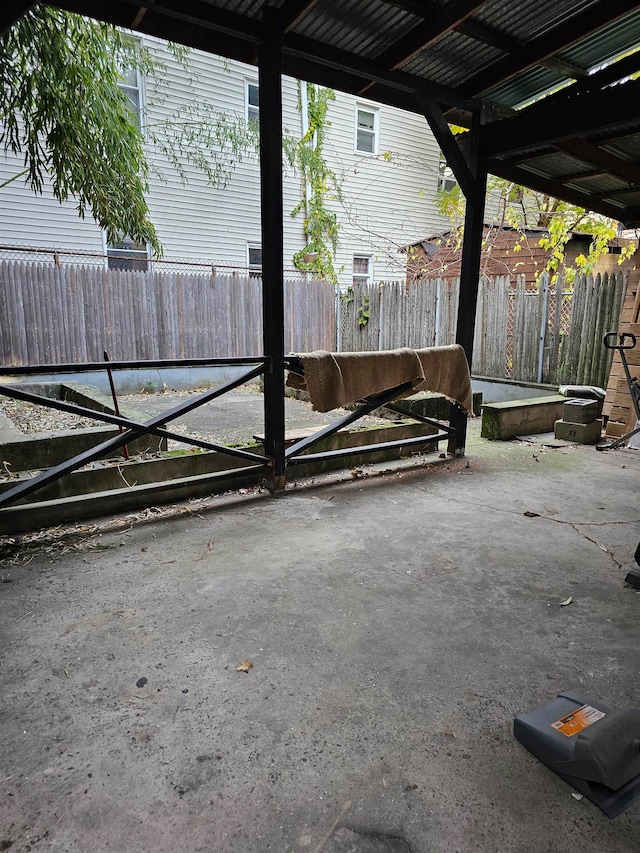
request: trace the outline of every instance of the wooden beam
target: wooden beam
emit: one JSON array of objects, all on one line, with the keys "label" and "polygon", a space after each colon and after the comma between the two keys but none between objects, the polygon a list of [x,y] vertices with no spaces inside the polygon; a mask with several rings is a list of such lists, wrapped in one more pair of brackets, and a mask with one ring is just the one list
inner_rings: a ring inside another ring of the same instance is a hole
[{"label": "wooden beam", "polygon": [[554,197],[607,216],[614,219],[627,222],[627,212],[624,208],[599,200],[597,204],[591,205],[589,195],[566,187],[561,180],[545,178],[522,167],[513,161],[489,160],[488,165],[489,173],[529,188],[535,191]]},{"label": "wooden beam", "polygon": [[30,0],[5,0],[5,2],[0,10],[0,35],[2,35],[11,28],[18,19],[36,4]]},{"label": "wooden beam", "polygon": [[378,56],[377,61],[384,67],[390,70],[398,68],[414,56],[444,36],[471,15],[479,11],[488,4],[489,0],[451,0],[443,6],[438,14],[431,15],[428,20],[422,22]]},{"label": "wooden beam", "polygon": [[[431,15],[429,19],[420,23],[376,58],[376,62],[383,68],[390,70],[396,70],[416,55],[444,36],[468,17],[486,5],[489,0],[452,0]],[[365,94],[372,84],[368,84],[359,94]]]},{"label": "wooden beam", "polygon": [[282,33],[277,9],[268,6],[264,11],[264,37],[259,47],[260,127],[260,184],[261,206],[263,320],[263,352],[270,360],[270,367],[264,375],[265,454],[271,459],[272,479],[270,486],[272,490],[284,488],[285,480],[284,335],[283,217],[282,116],[282,66],[281,43]]},{"label": "wooden beam", "polygon": [[[163,36],[187,46],[200,46],[202,40],[198,35],[198,29],[213,33],[228,37],[247,40],[256,46],[261,39],[262,22],[195,0],[182,0],[178,9],[164,0],[116,0],[112,3],[107,0],[96,0],[89,5],[81,0],[62,0],[50,4],[83,15],[88,15],[90,10],[91,17],[121,26],[133,27],[133,22],[138,16],[139,10],[147,10],[144,18],[140,19],[137,28],[154,35],[156,29],[166,29],[159,25],[159,20],[165,18],[173,22],[173,36]],[[227,56],[222,42],[208,50]]]},{"label": "wooden beam", "polygon": [[640,167],[611,153],[584,139],[577,138],[568,140],[556,146],[561,150],[601,169],[610,174],[625,180],[640,187]]},{"label": "wooden beam", "polygon": [[418,90],[424,95],[433,99],[446,106],[458,107],[464,110],[473,110],[478,106],[473,100],[461,97],[455,90],[444,85],[421,79],[402,71],[384,69],[377,60],[370,60],[290,32],[285,34],[283,41],[283,52],[285,57],[292,56],[334,69],[340,72],[359,76],[364,80],[380,83],[391,88],[410,93]]},{"label": "wooden beam", "polygon": [[474,177],[462,151],[445,118],[440,105],[429,99],[416,95],[416,99],[425,116],[447,162],[454,174],[466,199],[471,198],[475,191],[475,184]]},{"label": "wooden beam", "polygon": [[313,9],[317,4],[319,0],[284,0],[279,10],[281,23],[284,33],[293,30]]},{"label": "wooden beam", "polygon": [[560,51],[574,44],[637,9],[637,3],[632,0],[600,0],[523,46],[517,54],[507,56],[495,62],[466,81],[460,88],[468,97],[475,97],[510,79],[517,74],[553,56]]},{"label": "wooden beam", "polygon": [[[546,145],[553,145],[595,132],[602,133],[625,124],[636,124],[640,129],[640,81],[631,81],[614,87],[573,97],[568,96],[562,101],[549,106],[543,100],[519,112],[514,117],[489,124],[483,128],[483,150],[488,158],[506,155],[510,157],[519,151],[530,151]],[[630,127],[626,132],[632,133],[635,127]]]}]

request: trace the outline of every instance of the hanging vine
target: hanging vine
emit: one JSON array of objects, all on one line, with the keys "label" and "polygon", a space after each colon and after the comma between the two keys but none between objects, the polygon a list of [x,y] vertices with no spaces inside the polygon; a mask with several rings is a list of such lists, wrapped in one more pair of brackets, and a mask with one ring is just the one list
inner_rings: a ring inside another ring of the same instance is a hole
[{"label": "hanging vine", "polygon": [[293,255],[293,262],[296,267],[332,281],[337,282],[334,261],[338,244],[338,228],[337,215],[327,206],[330,201],[340,200],[341,196],[335,173],[329,168],[323,156],[323,147],[326,129],[331,123],[327,120],[328,102],[336,99],[333,90],[299,82],[299,110],[304,109],[301,86],[306,86],[306,102],[308,118],[308,129],[301,139],[289,141],[288,149],[289,159],[300,170],[302,185],[302,199],[291,212],[293,219],[303,212],[304,218],[303,226],[306,243],[305,247]]}]

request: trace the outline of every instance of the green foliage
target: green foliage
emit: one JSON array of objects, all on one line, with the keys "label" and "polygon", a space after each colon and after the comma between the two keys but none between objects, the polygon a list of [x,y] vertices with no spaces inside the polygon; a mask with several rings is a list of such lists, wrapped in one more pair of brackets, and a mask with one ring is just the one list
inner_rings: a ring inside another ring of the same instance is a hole
[{"label": "green foliage", "polygon": [[[290,214],[295,218],[301,211],[304,215],[303,225],[306,242],[305,247],[294,255],[293,264],[300,269],[310,271],[335,283],[337,279],[334,264],[339,234],[336,214],[327,206],[329,201],[341,199],[341,193],[334,173],[328,166],[323,155],[325,132],[330,123],[327,119],[328,102],[335,99],[335,93],[330,89],[320,88],[308,83],[299,83],[306,86],[308,117],[308,130],[298,141],[285,137],[285,150],[291,163],[300,170],[302,185],[302,198]],[[302,98],[298,104],[302,109]]]},{"label": "green foliage", "polygon": [[371,315],[370,304],[370,300],[365,297],[362,304],[358,307],[357,312],[357,321],[360,328],[364,328],[368,323]]},{"label": "green foliage", "polygon": [[115,242],[125,233],[135,241],[149,243],[157,254],[161,249],[145,200],[148,170],[144,153],[144,140],[128,98],[119,87],[124,58],[137,54],[135,39],[106,24],[95,23],[78,16],[39,5],[22,16],[0,40],[0,146],[14,153],[24,153],[25,181],[37,193],[42,193],[46,174],[51,176],[54,196],[61,202],[74,197],[80,217],[89,212],[106,232],[108,241]]},{"label": "green foliage", "polygon": [[[578,272],[585,273],[592,272],[599,258],[607,252],[608,244],[617,234],[617,221],[588,211],[575,205],[535,192],[517,184],[492,176],[488,183],[487,195],[498,201],[501,212],[501,220],[496,227],[508,226],[520,232],[520,237],[514,248],[515,253],[521,252],[526,239],[525,230],[532,225],[548,229],[548,234],[539,238],[539,245],[550,253],[545,269],[555,278],[561,269],[567,283],[572,282]],[[465,200],[458,185],[448,191],[439,190],[436,196],[436,205],[439,212],[451,222],[454,245],[462,246]],[[565,265],[565,248],[574,232],[593,235],[588,252],[577,257],[574,266]],[[618,259],[619,264],[633,255],[636,246],[629,245],[623,247]],[[483,257],[489,256],[493,246],[492,239],[483,242]]]},{"label": "green foliage", "polygon": [[[154,153],[161,153],[164,161],[169,163],[184,184],[188,183],[187,164],[203,174],[208,184],[215,187],[225,187],[237,163],[241,162],[245,155],[257,155],[259,144],[258,123],[246,122],[243,117],[218,112],[207,102],[199,101],[176,111],[158,124],[145,124],[144,131]],[[160,178],[164,180],[164,174],[150,157],[152,167]]]},{"label": "green foliage", "polygon": [[[246,155],[258,155],[258,128],[241,117],[215,111],[210,104],[194,97],[189,106],[167,110],[168,95],[163,86],[167,65],[138,38],[108,25],[40,5],[23,15],[0,41],[0,146],[16,154],[23,153],[25,168],[0,186],[22,177],[35,193],[42,193],[46,177],[51,177],[54,196],[61,202],[74,198],[81,218],[89,212],[105,231],[108,243],[115,243],[127,234],[137,243],[148,243],[157,255],[162,251],[145,199],[150,171],[163,181],[168,164],[186,184],[190,168],[200,172],[211,186],[225,186],[236,164]],[[152,124],[138,118],[122,86],[124,69],[135,70],[147,78],[148,108],[164,118]],[[169,43],[168,47],[185,72],[188,86],[197,80],[189,61],[189,49]]]}]

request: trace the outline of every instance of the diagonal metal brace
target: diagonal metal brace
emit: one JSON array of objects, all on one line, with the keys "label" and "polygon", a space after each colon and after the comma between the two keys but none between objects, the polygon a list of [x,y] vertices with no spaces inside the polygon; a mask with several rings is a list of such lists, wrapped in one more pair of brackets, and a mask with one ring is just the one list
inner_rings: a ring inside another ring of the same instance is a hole
[{"label": "diagonal metal brace", "polygon": [[334,421],[326,427],[299,441],[288,448],[285,452],[286,459],[297,456],[303,451],[325,438],[336,433],[341,429],[376,409],[385,405],[406,391],[410,390],[412,386],[411,382],[407,382],[387,391],[382,394],[370,397],[364,401],[353,411]]},{"label": "diagonal metal brace", "polygon": [[168,411],[155,416],[139,426],[128,430],[40,474],[26,482],[19,484],[0,495],[0,507],[6,506],[32,493],[40,488],[130,442],[134,439],[149,432],[149,427],[155,428],[166,422],[173,420],[224,394],[263,372],[264,368],[261,364],[237,379],[197,396],[192,400],[179,405]]},{"label": "diagonal metal brace", "polygon": [[0,394],[12,398],[85,417],[126,428],[135,429],[143,429],[145,434],[155,435],[159,437],[174,440],[209,450],[213,450],[252,461],[263,462],[267,461],[266,457],[237,448],[231,448],[201,439],[168,430],[162,427],[156,427],[122,416],[87,408],[70,402],[44,397],[10,385],[0,385]]}]

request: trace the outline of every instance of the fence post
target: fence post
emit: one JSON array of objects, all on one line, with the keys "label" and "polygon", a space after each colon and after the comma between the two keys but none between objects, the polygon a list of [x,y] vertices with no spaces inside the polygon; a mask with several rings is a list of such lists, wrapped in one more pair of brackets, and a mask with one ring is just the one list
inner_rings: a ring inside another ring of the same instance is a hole
[{"label": "fence post", "polygon": [[549,296],[548,277],[548,272],[543,272],[540,278],[539,293],[542,299],[539,341],[537,383],[542,383],[543,379],[544,356],[544,352],[548,319]]}]

